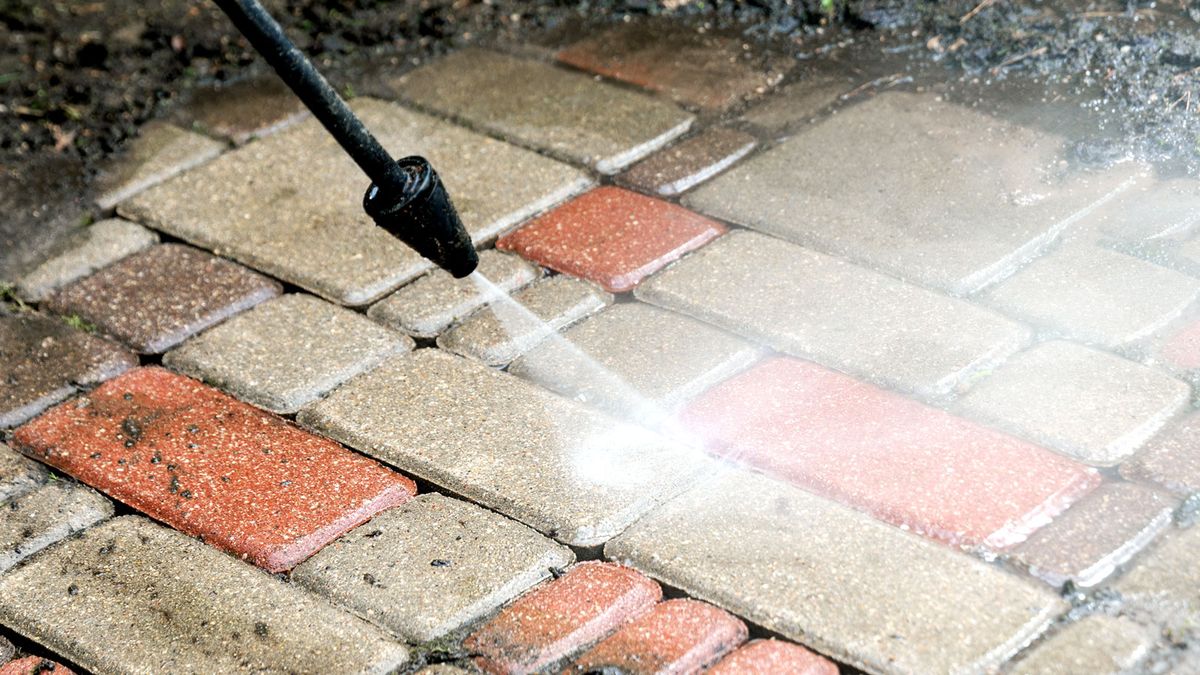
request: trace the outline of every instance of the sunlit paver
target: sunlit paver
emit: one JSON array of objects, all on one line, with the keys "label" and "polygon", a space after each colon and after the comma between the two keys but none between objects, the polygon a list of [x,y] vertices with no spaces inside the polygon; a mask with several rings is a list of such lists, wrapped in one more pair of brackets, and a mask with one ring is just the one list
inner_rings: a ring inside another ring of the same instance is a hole
[{"label": "sunlit paver", "polygon": [[662,591],[655,582],[627,567],[593,561],[578,564],[561,577],[536,588],[520,598],[478,629],[464,641],[464,649],[479,655],[477,664],[489,673],[529,673],[545,668],[584,647],[599,640],[653,606],[661,597]]},{"label": "sunlit paver", "polygon": [[407,650],[373,627],[314,598],[310,594],[192,539],[139,517],[127,516],[109,521],[47,551],[0,579],[0,619],[5,625],[93,672],[243,673],[256,672],[387,673],[407,662]]},{"label": "sunlit paver", "polygon": [[5,572],[30,556],[71,535],[110,517],[113,513],[113,506],[110,501],[87,487],[63,480],[54,480],[29,493],[5,502],[0,510],[0,572]]},{"label": "sunlit paver", "polygon": [[303,119],[309,113],[297,96],[274,73],[238,81],[222,86],[218,85],[195,88],[181,115],[190,120],[193,126],[199,126],[209,133],[227,138],[240,145],[252,139],[270,134]]},{"label": "sunlit paver", "polygon": [[754,640],[727,656],[706,672],[710,675],[772,675],[786,672],[795,675],[838,675],[838,667],[831,662],[799,645],[778,640]]},{"label": "sunlit paver", "polygon": [[1138,453],[1120,466],[1120,473],[1127,478],[1153,482],[1180,496],[1186,496],[1200,490],[1200,413],[1190,413],[1168,425]]},{"label": "sunlit paver", "polygon": [[341,538],[292,571],[292,580],[408,640],[420,642],[435,640],[489,614],[530,587],[551,576],[551,570],[565,568],[575,561],[572,552],[522,525],[474,505],[435,494],[427,494],[381,514]]},{"label": "sunlit paver", "polygon": [[281,293],[279,283],[234,263],[191,247],[177,244],[160,244],[133,255],[61,289],[45,302],[47,308],[60,314],[77,316],[142,353],[161,353],[202,330]]},{"label": "sunlit paver", "polygon": [[642,283],[635,292],[639,299],[691,315],[796,356],[807,358],[888,386],[928,396],[948,394],[967,377],[990,368],[1023,346],[1031,336],[1028,329],[992,311],[905,283],[845,261],[758,233],[731,232]]},{"label": "sunlit paver", "polygon": [[274,572],[289,569],[337,537],[382,510],[408,500],[416,492],[413,482],[328,440],[313,435],[194,380],[154,367],[136,369],[73,401],[61,405],[18,429],[13,439],[14,447],[161,521]]},{"label": "sunlit paver", "polygon": [[26,656],[0,665],[0,675],[74,675],[74,671],[49,659],[36,656]]},{"label": "sunlit paver", "polygon": [[412,339],[381,326],[354,312],[309,295],[290,294],[269,301],[189,340],[165,356],[164,363],[171,368],[205,381],[257,406],[279,413],[294,413],[304,404],[325,394],[343,382],[394,355],[411,350]]},{"label": "sunlit paver", "polygon": [[581,546],[601,545],[650,509],[680,491],[711,465],[698,453],[642,429],[621,423],[506,373],[496,371],[477,362],[427,348],[390,361],[340,387],[327,398],[309,405],[298,415],[301,422],[351,446],[527,524],[561,542]]},{"label": "sunlit paver", "polygon": [[32,491],[44,482],[47,476],[46,471],[43,466],[10,449],[6,444],[0,442],[0,501],[5,501]]},{"label": "sunlit paver", "polygon": [[1076,674],[1103,675],[1116,675],[1134,667],[1149,651],[1155,640],[1147,629],[1127,619],[1098,614],[1089,616],[1067,626],[1035,648],[1010,671],[1014,675],[1072,675]]},{"label": "sunlit paver", "polygon": [[55,290],[127,256],[147,248],[159,240],[156,234],[136,224],[118,219],[106,219],[91,225],[68,240],[64,251],[48,259],[19,280],[17,287],[21,296],[27,300],[36,302],[43,300]]},{"label": "sunlit paver", "polygon": [[219,141],[162,122],[152,122],[140,127],[139,134],[122,155],[118,156],[97,178],[97,204],[103,210],[110,209],[129,198],[172,177],[206,162],[220,154],[225,145]]},{"label": "sunlit paver", "polygon": [[699,184],[726,169],[753,150],[757,142],[754,137],[744,132],[724,127],[714,127],[662,150],[634,165],[616,178],[621,184],[640,191],[663,196],[677,195]]},{"label": "sunlit paver", "polygon": [[704,482],[640,520],[606,546],[605,557],[634,566],[665,583],[872,673],[931,673],[976,672],[997,665],[1038,635],[1066,605],[1055,593],[936,542],[926,540],[789,485],[755,474],[731,471]]},{"label": "sunlit paver", "polygon": [[1187,613],[1200,612],[1200,567],[1194,563],[1200,556],[1200,528],[1191,527],[1183,530],[1173,529],[1160,536],[1153,546],[1136,559],[1136,563],[1117,578],[1113,586],[1127,602],[1161,611],[1181,610]]},{"label": "sunlit paver", "polygon": [[[668,102],[599,81],[587,75],[550,65],[477,48],[466,48],[397,78],[394,85],[401,97],[421,107],[437,111],[513,141],[577,163],[589,165],[602,173],[613,174],[686,132],[694,118]],[[518,175],[519,169],[499,167],[495,170]]]},{"label": "sunlit paver", "polygon": [[[316,121],[310,120],[227,154],[216,161],[143,194],[121,208],[123,213],[201,246],[212,249],[341,304],[358,305],[369,303],[429,268],[430,264],[395,238],[375,226],[362,210],[361,197],[370,182]],[[467,229],[477,243],[487,242],[524,219],[586,188],[592,182],[585,174],[560,163],[433,118],[378,100],[355,99],[353,110],[395,156],[419,154],[428,158],[439,172]]]},{"label": "sunlit paver", "polygon": [[973,388],[958,402],[957,408],[965,414],[1002,427],[1096,466],[1112,466],[1127,458],[1187,404],[1190,394],[1189,386],[1158,371],[1087,347],[1061,341],[1050,341],[1018,354]]},{"label": "sunlit paver", "polygon": [[856,260],[915,282],[965,296],[1001,278],[1050,243],[1065,227],[1114,190],[1119,181],[1109,175],[1075,177],[1062,182],[1051,178],[1060,167],[1062,139],[1012,125],[969,109],[938,101],[934,95],[888,92],[848,108],[708,183],[683,199],[690,208]]}]

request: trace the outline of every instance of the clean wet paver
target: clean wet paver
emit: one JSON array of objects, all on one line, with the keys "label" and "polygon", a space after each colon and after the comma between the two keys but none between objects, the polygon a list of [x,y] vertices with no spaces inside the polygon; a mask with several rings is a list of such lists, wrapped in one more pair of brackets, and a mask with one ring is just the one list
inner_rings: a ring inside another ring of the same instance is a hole
[{"label": "clean wet paver", "polygon": [[1100,614],[1095,614],[1068,625],[1035,648],[1009,671],[1013,675],[1071,675],[1075,674],[1112,675],[1127,672],[1149,653],[1155,639],[1145,628],[1128,619]]},{"label": "clean wet paver", "polygon": [[384,509],[405,502],[416,493],[413,482],[326,439],[311,434],[189,378],[155,367],[135,369],[19,428],[13,438],[14,447],[163,522],[273,572],[290,569],[334,539]]},{"label": "clean wet paver", "polygon": [[1186,497],[1200,490],[1200,413],[1192,412],[1170,423],[1139,452],[1120,466],[1120,473],[1129,479],[1147,481],[1158,485],[1182,497]]},{"label": "clean wet paver", "polygon": [[855,260],[911,281],[964,296],[1000,279],[1053,241],[1067,226],[1112,192],[1120,182],[1106,174],[1053,181],[1046,177],[1060,164],[1062,139],[1012,125],[972,110],[940,101],[931,94],[887,92],[842,111],[704,185],[683,199],[689,208]]},{"label": "clean wet paver", "polygon": [[208,133],[226,138],[239,145],[280,130],[306,117],[309,113],[301,101],[280,79],[273,74],[249,78],[225,85],[215,85],[195,89],[182,112],[182,116]]},{"label": "clean wet paver", "polygon": [[53,480],[29,493],[6,501],[0,509],[0,572],[6,572],[19,563],[49,546],[112,516],[114,507],[110,501],[89,488],[63,480]]},{"label": "clean wet paver", "polygon": [[1137,558],[1137,564],[1131,566],[1112,584],[1112,588],[1120,593],[1128,606],[1144,608],[1161,617],[1168,616],[1174,612],[1181,612],[1186,616],[1194,616],[1200,609],[1200,569],[1194,564],[1200,554],[1200,528],[1193,526],[1185,529],[1172,529],[1158,538],[1153,546]]},{"label": "clean wet paver", "polygon": [[1017,543],[1070,506],[1099,483],[1097,472],[1042,448],[811,363],[784,357],[767,360],[715,387],[683,409],[680,424],[714,452],[753,466],[906,529],[953,544],[1003,549]]},{"label": "clean wet paver", "polygon": [[352,311],[310,295],[290,294],[266,302],[205,332],[165,355],[163,363],[171,368],[205,381],[251,404],[279,413],[294,413],[304,404],[326,394],[340,384],[390,357],[411,350],[413,341]]},{"label": "clean wet paver", "polygon": [[[227,154],[216,161],[141,195],[122,207],[123,214],[236,260],[340,304],[363,305],[374,301],[433,266],[402,243],[373,224],[360,205],[369,181],[315,120],[309,120]],[[528,217],[588,188],[592,180],[579,170],[440,120],[371,98],[356,98],[352,109],[395,157],[416,153],[429,159],[438,172],[466,228],[477,244],[486,243]]]},{"label": "clean wet paver", "polygon": [[544,669],[574,652],[603,638],[640,614],[651,609],[663,594],[658,584],[632,569],[614,564],[593,561],[577,564],[560,577],[536,588],[512,603],[470,635],[463,643],[465,650],[479,655],[475,663],[489,673],[530,673]]},{"label": "clean wet paver", "polygon": [[6,501],[32,491],[45,482],[47,475],[45,468],[40,464],[29,459],[0,442],[0,501]]},{"label": "clean wet paver", "polygon": [[497,242],[498,248],[514,251],[523,257],[554,270],[593,281],[610,292],[618,293],[631,290],[645,278],[691,251],[704,245],[725,232],[724,225],[673,204],[616,187],[606,186],[588,192],[541,216]]},{"label": "clean wet paver", "polygon": [[[438,267],[370,307],[367,314],[370,318],[414,337],[434,338],[494,298],[494,292],[479,285],[471,278],[457,279]],[[479,265],[476,271],[502,292],[512,293],[541,277],[541,270],[517,256],[490,249],[479,253]]]},{"label": "clean wet paver", "polygon": [[1054,592],[935,542],[928,541],[789,485],[755,474],[732,470],[695,487],[641,520],[605,546],[606,557],[638,568],[658,580],[868,672],[895,673],[977,672],[1000,664],[1041,633],[1066,606]]},{"label": "clean wet paver", "polygon": [[1029,329],[990,310],[905,283],[839,259],[758,233],[733,231],[642,283],[634,293],[641,300],[690,315],[797,357],[807,358],[891,387],[931,397],[947,395],[972,375],[992,367],[1022,347],[1031,338]]},{"label": "clean wet paver", "polygon": [[87,386],[99,383],[137,365],[137,356],[111,342],[72,327],[60,319],[30,312],[0,317],[0,411],[0,428],[17,426],[75,392],[77,386]]},{"label": "clean wet paver", "polygon": [[92,225],[67,240],[63,251],[49,258],[20,279],[17,285],[18,293],[25,299],[32,302],[40,302],[58,288],[90,274],[129,255],[140,251],[158,242],[158,235],[136,224],[118,219],[106,219]]},{"label": "clean wet paver", "polygon": [[563,159],[592,167],[601,173],[613,174],[687,132],[694,118],[670,103],[599,81],[585,74],[484,49],[467,47],[397,78],[393,84],[400,97],[420,107],[456,118],[471,126]]},{"label": "clean wet paver", "polygon": [[139,135],[124,152],[103,169],[97,179],[97,205],[103,210],[109,210],[131,197],[174,176],[200,165],[218,156],[226,146],[221,142],[167,123],[151,122],[139,128]]},{"label": "clean wet paver", "polygon": [[1093,234],[1118,244],[1140,248],[1144,245],[1166,242],[1176,242],[1188,238],[1200,225],[1200,190],[1192,177],[1166,180],[1149,179],[1141,181],[1118,199],[1106,205],[1093,214],[1082,224]]},{"label": "clean wet paver", "polygon": [[576,546],[595,546],[607,541],[647,511],[681,490],[711,465],[700,453],[645,430],[618,421],[503,372],[438,350],[424,349],[390,361],[342,386],[327,398],[303,408],[298,419],[307,426],[442,487],[527,524],[561,542]]},{"label": "clean wet paver", "polygon": [[129,257],[61,289],[46,301],[45,308],[63,315],[77,316],[141,353],[155,354],[164,352],[191,336],[235,314],[280,294],[281,284],[237,264],[191,247],[178,244],[159,244]]},{"label": "clean wet paver", "polygon": [[111,520],[49,550],[0,579],[0,618],[6,626],[93,672],[202,672],[207,673],[272,672],[345,672],[386,673],[407,663],[407,650],[370,625],[332,607],[301,590],[181,534],[134,515]]},{"label": "clean wet paver", "polygon": [[1114,466],[1129,456],[1189,403],[1190,389],[1186,384],[1149,367],[1073,343],[1050,340],[1017,355],[980,382],[957,402],[956,407],[962,414],[999,426],[1095,466]]},{"label": "clean wet paver", "polygon": [[435,494],[427,494],[385,512],[340,538],[294,570],[291,578],[300,585],[412,642],[434,641],[488,615],[529,588],[551,576],[553,570],[568,567],[574,560],[573,553],[521,524],[469,503]]},{"label": "clean wet paver", "polygon": [[617,177],[617,181],[623,185],[646,193],[669,197],[685,192],[723,171],[751,152],[757,144],[756,138],[745,132],[727,127],[712,127],[662,150],[632,166]]},{"label": "clean wet paver", "polygon": [[773,675],[786,672],[795,675],[838,675],[838,669],[835,664],[799,645],[778,640],[769,639],[751,641],[724,658],[706,672],[710,675]]},{"label": "clean wet paver", "polygon": [[513,294],[510,299],[505,297],[480,310],[438,338],[437,343],[442,349],[475,359],[491,366],[503,366],[570,324],[601,310],[613,302],[612,295],[585,281],[561,275],[540,280]]},{"label": "clean wet paver", "polygon": [[799,73],[795,80],[782,86],[768,98],[750,108],[741,119],[770,133],[775,134],[799,127],[817,118],[822,112],[838,103],[841,97],[864,83],[864,76],[848,68],[814,66]]}]

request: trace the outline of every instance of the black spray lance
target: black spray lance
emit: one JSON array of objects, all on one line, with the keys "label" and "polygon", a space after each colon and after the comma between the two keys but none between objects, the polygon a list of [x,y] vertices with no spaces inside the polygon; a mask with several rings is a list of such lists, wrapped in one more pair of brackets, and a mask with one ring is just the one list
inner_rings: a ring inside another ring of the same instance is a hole
[{"label": "black spray lance", "polygon": [[257,0],[214,0],[247,39],[372,181],[364,197],[363,207],[377,225],[458,278],[468,276],[478,265],[477,253],[439,177],[425,158],[414,156],[394,160],[311,63],[286,36],[278,24]]}]

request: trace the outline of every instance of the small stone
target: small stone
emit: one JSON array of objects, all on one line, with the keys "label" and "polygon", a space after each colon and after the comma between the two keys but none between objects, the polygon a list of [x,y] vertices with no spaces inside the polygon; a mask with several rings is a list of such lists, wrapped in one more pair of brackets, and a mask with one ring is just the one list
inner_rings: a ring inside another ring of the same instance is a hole
[{"label": "small stone", "polygon": [[45,484],[32,492],[6,502],[0,510],[0,572],[6,572],[22,561],[51,545],[75,533],[92,526],[112,516],[114,507],[111,502],[90,489],[68,481],[57,480]]},{"label": "small stone", "polygon": [[[19,454],[0,441],[0,502],[9,500],[33,491],[46,480],[47,473],[43,466]],[[0,650],[0,658],[4,655]]]},{"label": "small stone", "polygon": [[767,639],[753,641],[738,649],[706,671],[707,675],[775,675],[779,673],[789,673],[793,675],[838,675],[838,667],[831,662],[799,645],[778,640]]},{"label": "small stone", "polygon": [[35,656],[25,656],[25,657],[7,662],[0,666],[0,675],[74,675],[74,671],[46,658]]},{"label": "small stone", "polygon": [[242,80],[222,86],[213,85],[197,88],[182,112],[182,116],[210,133],[227,138],[240,146],[252,139],[263,137],[287,127],[306,117],[309,113],[297,97],[275,74]]},{"label": "small stone", "polygon": [[221,153],[225,146],[220,142],[169,124],[152,122],[140,127],[139,136],[130,143],[130,147],[97,177],[97,204],[101,210],[108,211],[129,198],[172,177],[207,162]]},{"label": "small stone", "polygon": [[1148,630],[1127,619],[1096,614],[1070,624],[1041,643],[1009,670],[1012,675],[1071,675],[1075,674],[1112,675],[1128,672],[1147,654],[1155,641]]},{"label": "small stone", "polygon": [[158,235],[136,224],[118,219],[108,219],[95,223],[67,241],[62,252],[50,258],[21,278],[17,285],[17,291],[26,301],[39,302],[47,298],[52,292],[130,255],[138,252],[158,242]]},{"label": "small stone", "polygon": [[1166,426],[1163,431],[1152,439],[1143,450],[1121,465],[1120,474],[1132,480],[1143,480],[1157,484],[1181,497],[1186,497],[1200,490],[1200,413],[1192,412]]},{"label": "small stone", "polygon": [[662,150],[634,165],[617,177],[617,181],[623,185],[648,193],[669,197],[680,194],[724,171],[753,150],[757,143],[754,137],[744,132],[725,127],[714,127]]}]

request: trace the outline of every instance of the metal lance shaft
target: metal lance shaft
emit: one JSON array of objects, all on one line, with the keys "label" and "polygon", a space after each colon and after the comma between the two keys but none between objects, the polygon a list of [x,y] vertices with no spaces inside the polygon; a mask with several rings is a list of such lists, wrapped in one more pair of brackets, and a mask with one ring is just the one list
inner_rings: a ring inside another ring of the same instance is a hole
[{"label": "metal lance shaft", "polygon": [[378,225],[456,277],[465,277],[475,269],[479,260],[470,238],[437,174],[425,158],[412,156],[395,161],[311,63],[287,37],[279,25],[257,0],[214,0],[238,29],[372,181],[363,199],[364,208]]}]

